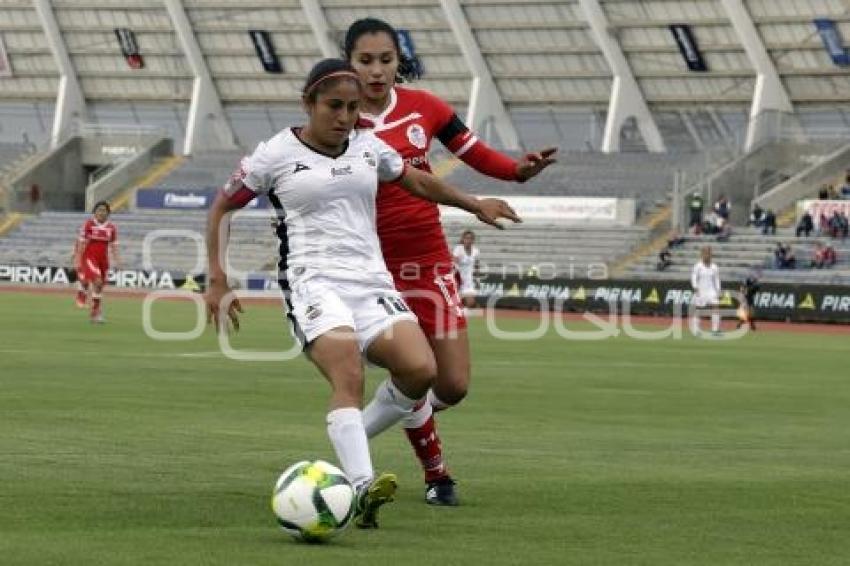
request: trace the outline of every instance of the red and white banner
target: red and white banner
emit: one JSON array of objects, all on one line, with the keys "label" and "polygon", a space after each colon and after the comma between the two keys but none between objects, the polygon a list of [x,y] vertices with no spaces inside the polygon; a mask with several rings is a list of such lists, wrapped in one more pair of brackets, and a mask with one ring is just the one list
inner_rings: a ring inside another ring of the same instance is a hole
[{"label": "red and white banner", "polygon": [[0,77],[12,77],[12,71],[11,67],[6,50],[5,45],[3,41],[2,36],[0,36]]},{"label": "red and white banner", "polygon": [[800,202],[798,208],[798,222],[804,211],[808,211],[812,217],[816,229],[819,228],[822,214],[827,220],[832,217],[836,210],[850,218],[850,200],[815,200],[805,200]]},{"label": "red and white banner", "polygon": [[[497,196],[508,202],[518,215],[525,220],[569,222],[597,222],[631,224],[634,219],[627,216],[620,218],[618,203],[623,199],[611,198],[581,197],[540,197],[518,196]],[[441,216],[446,217],[458,217],[468,215],[465,211],[456,208],[441,206]]]}]

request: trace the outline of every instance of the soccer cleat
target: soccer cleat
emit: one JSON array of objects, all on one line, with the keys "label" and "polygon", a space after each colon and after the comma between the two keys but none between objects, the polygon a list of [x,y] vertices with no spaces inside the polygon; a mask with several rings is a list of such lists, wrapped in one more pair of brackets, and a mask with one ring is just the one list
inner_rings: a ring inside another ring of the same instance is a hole
[{"label": "soccer cleat", "polygon": [[394,500],[394,495],[397,489],[397,478],[395,474],[385,473],[380,475],[369,484],[358,491],[355,515],[355,524],[358,528],[365,529],[378,528],[377,516],[379,508],[383,505]]},{"label": "soccer cleat", "polygon": [[75,303],[78,308],[82,309],[86,308],[87,304],[87,294],[83,291],[77,291],[76,296]]},{"label": "soccer cleat", "polygon": [[91,314],[90,318],[90,322],[93,324],[104,324],[106,321],[101,311],[96,311]]},{"label": "soccer cleat", "polygon": [[447,476],[434,481],[428,482],[426,488],[425,500],[429,505],[450,506],[459,506],[459,501],[455,489],[455,482]]}]

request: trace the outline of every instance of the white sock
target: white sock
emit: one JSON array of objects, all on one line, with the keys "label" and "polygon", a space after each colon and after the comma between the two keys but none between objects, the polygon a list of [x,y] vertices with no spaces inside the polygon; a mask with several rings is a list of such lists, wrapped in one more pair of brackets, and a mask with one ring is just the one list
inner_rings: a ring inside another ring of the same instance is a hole
[{"label": "white sock", "polygon": [[700,332],[700,317],[695,314],[690,317],[690,328],[693,335],[698,335]]},{"label": "white sock", "polygon": [[712,330],[714,332],[719,332],[720,330],[720,322],[721,322],[719,313],[714,312],[711,316],[711,320]]},{"label": "white sock", "polygon": [[426,400],[421,406],[415,409],[406,416],[402,421],[402,427],[407,428],[415,429],[423,426],[433,414],[433,409],[430,403]]},{"label": "white sock", "polygon": [[342,468],[355,488],[370,482],[374,476],[368,441],[364,428],[362,412],[357,408],[351,407],[345,407],[330,411],[327,416],[327,425],[328,434]]},{"label": "white sock", "polygon": [[453,405],[446,403],[441,400],[434,394],[433,389],[429,389],[427,395],[427,399],[434,411],[441,411]]},{"label": "white sock", "polygon": [[371,438],[382,432],[410,414],[417,401],[406,396],[396,387],[391,378],[388,378],[377,387],[373,398],[363,411],[363,421],[367,436]]}]

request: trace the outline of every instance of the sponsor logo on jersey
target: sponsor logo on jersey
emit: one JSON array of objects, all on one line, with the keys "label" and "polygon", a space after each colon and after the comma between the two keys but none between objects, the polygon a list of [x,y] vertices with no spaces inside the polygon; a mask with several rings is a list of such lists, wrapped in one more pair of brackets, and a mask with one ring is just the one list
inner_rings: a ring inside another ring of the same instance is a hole
[{"label": "sponsor logo on jersey", "polygon": [[293,174],[302,171],[306,170],[310,170],[310,167],[300,162],[296,162],[295,167],[293,171]]},{"label": "sponsor logo on jersey", "polygon": [[413,123],[407,129],[407,136],[410,143],[415,147],[419,149],[426,149],[428,142],[424,128],[419,123]]},{"label": "sponsor logo on jersey", "polygon": [[347,175],[352,175],[352,169],[351,165],[347,165],[349,166],[335,168],[331,167],[331,172],[333,177]]},{"label": "sponsor logo on jersey", "polygon": [[376,159],[373,153],[367,150],[368,151],[364,151],[363,155],[364,159],[369,166],[372,167],[376,167],[377,165]]},{"label": "sponsor logo on jersey", "polygon": [[421,156],[417,156],[405,158],[404,162],[409,165],[418,168],[425,165],[429,164],[428,155],[423,155]]}]

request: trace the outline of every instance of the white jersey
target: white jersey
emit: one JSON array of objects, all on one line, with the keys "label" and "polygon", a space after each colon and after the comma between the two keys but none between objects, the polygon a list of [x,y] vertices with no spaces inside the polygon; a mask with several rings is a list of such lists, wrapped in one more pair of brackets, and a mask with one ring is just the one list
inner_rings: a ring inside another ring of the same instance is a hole
[{"label": "white jersey", "polygon": [[719,297],[721,289],[719,270],[716,264],[712,263],[707,267],[701,260],[695,264],[692,272],[691,283],[693,288],[698,296],[705,297]]},{"label": "white jersey", "polygon": [[480,254],[478,247],[473,246],[471,252],[467,253],[466,249],[462,244],[458,244],[453,251],[453,258],[463,287],[469,286],[473,284],[473,279],[475,266]]},{"label": "white jersey", "polygon": [[392,288],[392,279],[386,268],[376,232],[376,195],[379,181],[386,182],[397,180],[404,172],[404,164],[400,155],[368,130],[353,130],[343,155],[332,157],[306,145],[292,129],[286,129],[267,141],[259,144],[253,153],[242,160],[241,183],[232,180],[224,190],[231,196],[243,186],[256,194],[267,194],[281,222],[278,232],[281,256],[279,277],[292,284],[318,276],[330,280],[373,282]]}]

